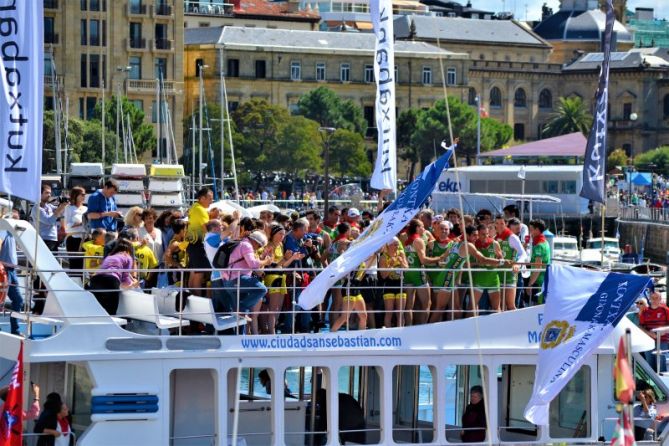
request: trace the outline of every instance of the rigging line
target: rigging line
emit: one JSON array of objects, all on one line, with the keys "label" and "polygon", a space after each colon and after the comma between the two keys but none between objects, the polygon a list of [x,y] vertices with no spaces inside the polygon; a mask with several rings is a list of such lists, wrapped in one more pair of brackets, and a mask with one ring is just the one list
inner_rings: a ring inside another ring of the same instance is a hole
[{"label": "rigging line", "polygon": [[203,106],[205,121],[206,119],[207,131],[208,153],[210,163],[209,164],[213,183],[212,187],[214,195],[214,199],[218,201],[217,181],[214,162],[214,154],[212,145],[211,130],[211,125],[209,117],[207,104],[206,97],[203,96]]},{"label": "rigging line", "polygon": [[[469,249],[469,243],[467,239],[463,205],[462,193],[459,187],[457,193],[459,205],[461,224],[461,237],[463,237],[466,258],[465,263],[469,281],[469,291],[474,321],[476,342],[480,371],[483,394],[483,398],[487,430],[486,437],[488,446],[492,446],[492,426],[490,422],[490,418],[489,401],[487,393],[487,378],[484,367],[484,363],[481,348],[481,342],[480,327],[478,317],[478,303],[475,301]],[[454,144],[453,131],[448,100],[448,90],[444,73],[444,67],[443,58],[440,52],[439,60],[446,111],[448,128],[450,140],[452,145]],[[452,147],[454,152],[451,157],[455,174],[456,184],[460,184],[460,177],[457,168],[457,158],[456,147]],[[441,48],[439,36],[437,38],[437,47]],[[477,106],[477,113],[480,113],[480,100]],[[470,388],[465,390],[469,392]]]}]

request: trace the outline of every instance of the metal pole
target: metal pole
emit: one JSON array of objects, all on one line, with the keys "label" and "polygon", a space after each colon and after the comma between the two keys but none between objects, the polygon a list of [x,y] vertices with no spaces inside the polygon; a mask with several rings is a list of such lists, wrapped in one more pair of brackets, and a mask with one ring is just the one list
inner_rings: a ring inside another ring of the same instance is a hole
[{"label": "metal pole", "polygon": [[219,74],[220,102],[220,169],[221,192],[220,195],[222,200],[225,196],[225,183],[224,185],[225,174],[224,159],[225,161],[224,132],[224,126],[225,124],[224,119],[225,113],[224,108],[226,105],[224,101],[223,72],[223,65],[222,52],[220,52],[220,70]]},{"label": "metal pole", "polygon": [[600,257],[601,265],[603,268],[604,264],[605,242],[605,225],[606,209],[606,205],[602,203],[601,210],[601,236]]},{"label": "metal pole", "polygon": [[156,113],[157,127],[156,150],[156,156],[159,161],[162,162],[161,149],[161,140],[162,136],[161,127],[161,112],[162,106],[161,108],[160,87],[160,81],[161,80],[157,79],[156,88],[156,106],[157,108]]},{"label": "metal pole", "polygon": [[55,155],[56,159],[56,173],[61,176],[62,170],[61,147],[60,120],[60,109],[57,94],[57,80],[53,48],[51,50],[51,62],[52,68],[51,73],[54,116],[55,138],[56,151]]},{"label": "metal pole", "polygon": [[105,123],[105,86],[104,79],[102,79],[101,82],[102,99],[101,110],[101,123],[102,128],[101,130],[102,136],[101,134],[102,140],[101,142],[102,158],[103,167],[104,166],[106,151],[106,147],[105,136],[106,132]]},{"label": "metal pole", "polygon": [[231,124],[231,120],[230,113],[227,106],[228,102],[227,97],[227,90],[225,84],[225,78],[223,78],[223,87],[225,107],[225,112],[227,117],[226,122],[228,134],[228,139],[231,152],[231,170],[233,177],[234,193],[235,195],[233,199],[239,203],[239,192],[237,178],[235,158],[232,136]]},{"label": "metal pole", "polygon": [[195,155],[196,145],[195,139],[196,137],[195,116],[194,112],[191,117],[192,117],[192,125],[191,129],[192,133],[192,140],[191,151],[192,159],[191,182],[191,197],[194,201],[195,195],[195,184],[194,186],[195,178]]},{"label": "metal pole", "polygon": [[476,161],[477,165],[480,165],[481,141],[481,96],[477,95],[476,99],[477,107],[477,144]]},{"label": "metal pole", "polygon": [[205,65],[200,65],[199,80],[199,146],[198,171],[199,187],[203,186],[202,168],[203,158],[203,96],[204,92],[203,83],[203,76]]}]

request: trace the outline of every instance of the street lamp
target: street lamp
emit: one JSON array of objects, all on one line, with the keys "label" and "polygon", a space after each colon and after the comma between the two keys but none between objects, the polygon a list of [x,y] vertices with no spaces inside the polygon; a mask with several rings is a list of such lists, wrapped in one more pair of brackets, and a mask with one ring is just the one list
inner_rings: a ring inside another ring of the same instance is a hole
[{"label": "street lamp", "polygon": [[324,186],[323,190],[324,200],[324,217],[327,217],[327,214],[329,206],[329,147],[331,138],[334,133],[336,129],[332,127],[319,127],[319,131],[323,140],[324,144]]}]

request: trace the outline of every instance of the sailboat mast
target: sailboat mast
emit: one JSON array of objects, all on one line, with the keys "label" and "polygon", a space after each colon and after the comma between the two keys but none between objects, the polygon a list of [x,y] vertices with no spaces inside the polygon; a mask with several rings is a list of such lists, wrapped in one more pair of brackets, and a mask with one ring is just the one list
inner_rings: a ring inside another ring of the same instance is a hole
[{"label": "sailboat mast", "polygon": [[56,69],[53,49],[51,49],[51,68],[52,92],[54,112],[54,119],[55,143],[56,173],[60,176],[62,173],[61,133],[60,130],[60,118],[61,108],[59,104],[58,95]]},{"label": "sailboat mast", "polygon": [[105,84],[104,77],[101,81],[102,102],[101,105],[101,137],[102,139],[101,144],[102,162],[104,166],[106,152],[105,137],[106,132],[105,123]]},{"label": "sailboat mast", "polygon": [[159,71],[159,77],[156,84],[156,103],[157,111],[156,109],[157,127],[156,150],[156,155],[160,163],[162,163],[161,142],[162,136],[161,121],[162,107],[160,93],[160,84],[161,74]]},{"label": "sailboat mast", "polygon": [[207,65],[200,65],[199,88],[199,144],[199,163],[197,167],[198,176],[199,182],[199,187],[202,187],[203,183],[202,171],[203,155],[203,93],[204,95],[203,79],[204,69]]}]

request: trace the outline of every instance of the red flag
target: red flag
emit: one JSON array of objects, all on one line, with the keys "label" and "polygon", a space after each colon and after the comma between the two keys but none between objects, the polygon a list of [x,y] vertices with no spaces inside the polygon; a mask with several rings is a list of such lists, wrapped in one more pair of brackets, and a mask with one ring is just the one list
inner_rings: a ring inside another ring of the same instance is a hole
[{"label": "red flag", "polygon": [[623,339],[621,336],[619,344],[614,371],[616,398],[624,404],[630,404],[633,400],[635,384],[631,369],[627,359],[627,354]]},{"label": "red flag", "polygon": [[13,371],[7,395],[0,418],[0,446],[22,446],[23,408],[23,343],[21,343],[17,363]]},{"label": "red flag", "polygon": [[623,414],[623,426],[620,425],[620,420],[618,420],[616,426],[611,442],[611,446],[636,446],[636,444],[633,430],[630,423],[629,417],[626,411]]}]

